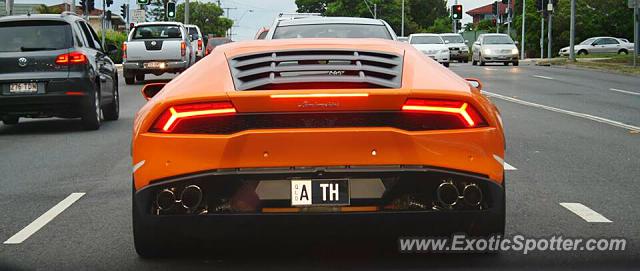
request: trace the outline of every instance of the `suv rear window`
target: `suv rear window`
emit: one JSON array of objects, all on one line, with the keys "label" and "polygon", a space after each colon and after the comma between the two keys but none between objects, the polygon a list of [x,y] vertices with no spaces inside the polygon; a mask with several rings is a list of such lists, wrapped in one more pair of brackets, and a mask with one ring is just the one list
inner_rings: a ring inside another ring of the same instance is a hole
[{"label": "suv rear window", "polygon": [[369,38],[392,39],[392,36],[384,25],[351,24],[350,24],[317,24],[313,25],[297,25],[281,26],[276,28],[272,39],[304,38]]},{"label": "suv rear window", "polygon": [[190,36],[193,36],[194,34],[198,37],[196,38],[200,38],[198,33],[197,28],[193,27],[188,27],[188,31]]},{"label": "suv rear window", "polygon": [[0,36],[3,40],[0,44],[0,52],[15,52],[34,51],[55,50],[66,49],[72,47],[72,41],[71,28],[68,23],[61,21],[50,21],[39,20],[35,21],[19,21],[0,23]]},{"label": "suv rear window", "polygon": [[179,39],[183,37],[179,26],[171,25],[146,25],[137,27],[136,27],[132,37],[132,39],[168,39],[175,38]]}]

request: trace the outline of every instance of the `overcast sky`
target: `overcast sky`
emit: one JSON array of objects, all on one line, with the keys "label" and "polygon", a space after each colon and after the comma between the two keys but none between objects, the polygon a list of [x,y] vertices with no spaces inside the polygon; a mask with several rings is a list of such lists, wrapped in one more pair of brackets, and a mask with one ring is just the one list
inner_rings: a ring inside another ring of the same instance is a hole
[{"label": "overcast sky", "polygon": [[[237,8],[229,11],[229,16],[236,21],[236,25],[233,30],[234,36],[234,40],[243,40],[252,39],[259,28],[263,26],[269,26],[273,21],[279,12],[296,12],[295,0],[220,0],[223,8]],[[495,0],[457,0],[459,4],[463,5],[464,11],[488,4]],[[15,3],[45,3],[49,5],[62,3],[62,0],[15,0]],[[123,3],[130,2],[133,7],[135,4],[136,0],[114,0],[114,5],[110,8],[115,14],[120,14],[120,7]],[[464,14],[463,20],[463,24],[471,21],[471,17]],[[200,0],[200,2],[217,2],[217,0]],[[96,5],[101,7],[101,0],[96,0]],[[449,0],[449,5],[453,5],[456,0]],[[177,0],[178,4],[184,2],[184,0]],[[351,0],[354,1],[364,1],[362,0]],[[192,2],[199,0],[189,0]],[[76,0],[76,4],[80,1]]]}]

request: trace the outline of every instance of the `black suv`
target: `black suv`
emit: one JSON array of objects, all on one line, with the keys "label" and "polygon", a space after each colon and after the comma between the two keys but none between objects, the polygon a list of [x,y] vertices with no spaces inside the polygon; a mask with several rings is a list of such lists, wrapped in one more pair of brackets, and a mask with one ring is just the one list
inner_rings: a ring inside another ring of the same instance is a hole
[{"label": "black suv", "polygon": [[96,33],[84,19],[73,14],[63,14],[59,15],[43,14],[37,15],[8,16],[0,18],[0,76],[0,117],[5,125],[17,124],[20,117],[35,118],[55,117],[70,118],[81,117],[84,128],[92,130],[99,129],[102,120],[117,120],[119,116],[118,80],[117,69],[107,53],[118,49],[113,45],[107,45],[107,50],[103,49]]}]

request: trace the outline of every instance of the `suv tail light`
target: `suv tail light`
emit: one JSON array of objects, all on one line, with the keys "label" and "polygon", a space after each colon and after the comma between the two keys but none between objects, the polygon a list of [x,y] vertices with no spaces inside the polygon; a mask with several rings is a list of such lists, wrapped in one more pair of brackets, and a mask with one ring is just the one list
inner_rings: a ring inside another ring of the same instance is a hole
[{"label": "suv tail light", "polygon": [[199,51],[202,50],[203,42],[203,41],[199,39],[197,42],[198,49]]},{"label": "suv tail light", "polygon": [[183,56],[183,58],[186,54],[186,44],[183,40],[181,43],[181,56]]},{"label": "suv tail light", "polygon": [[80,52],[73,52],[69,53],[60,55],[57,56],[55,62],[58,65],[69,65],[84,64],[88,63],[87,57],[82,53]]},{"label": "suv tail light", "polygon": [[477,127],[486,125],[486,122],[473,106],[466,102],[459,101],[443,100],[415,99],[408,99],[401,109],[406,112],[411,112],[427,114],[442,115],[456,115],[463,125],[467,128]]},{"label": "suv tail light", "polygon": [[156,121],[150,130],[151,132],[168,133],[180,133],[180,131],[188,131],[188,120],[196,119],[217,118],[215,117],[234,115],[236,112],[235,108],[231,102],[209,102],[207,103],[198,103],[173,106],[164,111]]},{"label": "suv tail light", "polygon": [[123,60],[127,58],[127,45],[125,41],[122,45],[122,58]]}]

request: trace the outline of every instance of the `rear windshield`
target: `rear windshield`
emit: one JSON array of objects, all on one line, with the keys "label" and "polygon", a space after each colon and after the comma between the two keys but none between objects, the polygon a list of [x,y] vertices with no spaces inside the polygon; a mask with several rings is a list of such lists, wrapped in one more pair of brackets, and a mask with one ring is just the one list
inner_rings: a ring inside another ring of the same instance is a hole
[{"label": "rear windshield", "polygon": [[258,40],[262,40],[265,39],[265,38],[268,33],[268,31],[264,31],[260,33],[257,38]]},{"label": "rear windshield", "polygon": [[179,26],[171,25],[146,25],[144,26],[140,26],[135,28],[135,32],[133,34],[132,39],[171,39],[175,38],[179,39],[182,38],[180,28]]},{"label": "rear windshield", "polygon": [[463,40],[462,36],[456,35],[444,35],[442,36],[441,36],[444,41],[450,43],[464,43],[464,38]]},{"label": "rear windshield", "polygon": [[392,36],[384,25],[349,24],[318,24],[316,25],[294,25],[277,27],[273,35],[273,39],[304,38],[369,38],[392,39]]},{"label": "rear windshield", "polygon": [[510,37],[506,36],[485,36],[483,40],[484,44],[512,44],[514,43],[512,39]]},{"label": "rear windshield", "polygon": [[443,44],[443,40],[440,37],[436,36],[415,36],[410,39],[411,40],[410,43],[413,44]]},{"label": "rear windshield", "polygon": [[0,23],[0,38],[3,40],[0,43],[0,52],[15,52],[36,51],[55,50],[66,49],[72,47],[72,38],[70,25],[65,22],[59,21],[18,21],[14,22]]},{"label": "rear windshield", "polygon": [[199,38],[199,34],[198,33],[197,28],[193,27],[188,27],[188,31],[190,36],[194,35],[194,33],[197,37],[198,38]]}]

